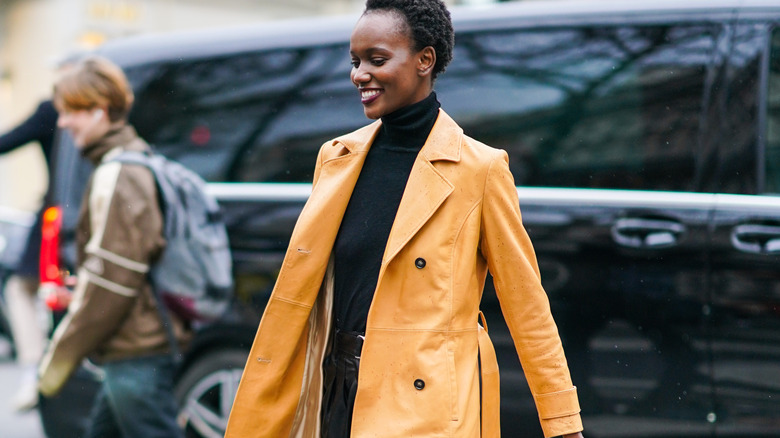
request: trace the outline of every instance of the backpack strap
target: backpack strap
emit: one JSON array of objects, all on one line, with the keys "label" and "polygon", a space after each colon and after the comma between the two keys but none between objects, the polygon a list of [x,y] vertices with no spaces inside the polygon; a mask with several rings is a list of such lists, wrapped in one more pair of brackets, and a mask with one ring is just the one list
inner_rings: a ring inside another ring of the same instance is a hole
[{"label": "backpack strap", "polygon": [[[162,300],[148,273],[147,275],[149,283],[152,287],[152,292],[161,321],[170,345],[170,351],[174,365],[176,366],[180,365],[182,361],[182,357],[176,337],[174,332],[172,319],[166,305]],[[148,167],[155,179],[158,190],[160,190],[159,182],[155,171],[150,162],[151,152],[129,151],[124,151],[107,161],[117,161],[123,163],[141,165]]]},{"label": "backpack strap", "polygon": [[179,345],[174,332],[172,320],[170,314],[153,284],[152,285],[152,295],[154,296],[159,315],[169,341],[170,347],[170,352],[175,366],[179,366],[183,360],[179,347]]}]

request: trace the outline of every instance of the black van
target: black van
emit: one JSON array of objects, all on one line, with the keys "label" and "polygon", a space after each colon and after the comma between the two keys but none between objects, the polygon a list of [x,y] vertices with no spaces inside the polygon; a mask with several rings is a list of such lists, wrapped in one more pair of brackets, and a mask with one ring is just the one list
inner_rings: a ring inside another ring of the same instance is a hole
[{"label": "black van", "polygon": [[[454,61],[435,86],[444,109],[474,138],[508,151],[519,194],[524,223],[531,235],[580,398],[587,437],[766,437],[780,434],[780,175],[780,4],[769,0],[643,1],[625,2],[544,2],[510,3],[475,9],[453,9],[457,40]],[[296,219],[308,195],[317,148],[328,139],[367,124],[356,91],[349,80],[348,38],[357,16],[128,39],[111,43],[98,50],[124,67],[138,96],[130,121],[160,152],[189,166],[208,179],[226,214],[234,258],[238,302],[222,322],[202,328],[178,378],[177,395],[182,404],[180,420],[191,436],[221,436],[244,361]],[[488,289],[482,302],[502,370],[502,428],[505,436],[541,436],[534,406],[494,294]],[[73,231],[83,184],[89,170],[63,137],[57,148],[56,197],[63,213],[60,256],[64,268],[73,267]],[[59,399],[47,400],[40,411],[49,436],[76,436],[94,386],[82,373]]]}]

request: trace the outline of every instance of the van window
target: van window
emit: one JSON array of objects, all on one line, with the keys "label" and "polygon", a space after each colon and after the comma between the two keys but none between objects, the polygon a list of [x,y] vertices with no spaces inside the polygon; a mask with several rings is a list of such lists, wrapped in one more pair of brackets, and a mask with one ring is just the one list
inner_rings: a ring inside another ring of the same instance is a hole
[{"label": "van window", "polygon": [[311,182],[316,156],[320,145],[329,138],[352,130],[366,123],[356,90],[349,82],[350,61],[347,46],[343,44],[238,54],[221,58],[167,63],[155,66],[144,65],[126,70],[138,97],[130,119],[142,136],[164,154],[185,164],[211,182]]},{"label": "van window", "polygon": [[747,20],[731,27],[729,35],[727,64],[724,72],[718,80],[720,84],[714,94],[718,100],[710,104],[710,110],[713,114],[713,123],[707,133],[713,143],[717,144],[717,155],[704,167],[716,183],[717,192],[739,194],[756,194],[766,190],[766,175],[765,168],[761,166],[766,155],[764,142],[761,123],[766,120],[761,115],[764,109],[760,100],[764,93],[766,77],[764,70],[769,44],[770,29],[766,23]]},{"label": "van window", "polygon": [[770,50],[767,101],[767,119],[765,167],[766,171],[765,192],[779,194],[780,192],[780,29],[773,29],[771,41]]},{"label": "van window", "polygon": [[[676,26],[573,27],[524,30],[493,30],[458,34],[453,62],[434,85],[444,109],[475,139],[508,150],[517,185],[623,189],[697,191],[695,157],[706,75],[713,57],[715,35],[719,24]],[[240,182],[311,182],[317,151],[325,141],[368,124],[356,92],[349,80],[348,44],[340,44],[237,54],[217,59],[177,62],[127,69],[139,99],[130,119],[141,135],[167,155],[196,170],[209,181]]]},{"label": "van window", "polygon": [[467,134],[492,146],[509,151],[510,165],[518,185],[592,188],[695,191],[696,150],[707,72],[713,58],[715,36],[721,26],[713,24],[679,26],[625,26],[493,31],[458,35],[453,64],[436,84],[444,106],[462,125]]}]

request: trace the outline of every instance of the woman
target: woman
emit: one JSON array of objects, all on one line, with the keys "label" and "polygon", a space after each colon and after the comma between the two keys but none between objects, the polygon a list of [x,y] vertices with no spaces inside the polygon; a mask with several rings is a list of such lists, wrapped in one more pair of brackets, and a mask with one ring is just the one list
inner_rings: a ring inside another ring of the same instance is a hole
[{"label": "woman", "polygon": [[323,145],[315,169],[312,195],[300,215],[274,291],[259,327],[232,410],[226,437],[415,437],[420,436],[499,437],[499,388],[495,354],[484,330],[477,324],[479,305],[488,268],[494,276],[496,289],[536,402],[545,436],[577,437],[582,429],[577,399],[555,325],[539,277],[532,246],[522,226],[516,191],[505,153],[471,140],[439,107],[432,85],[452,57],[453,31],[448,11],[440,0],[369,0],[350,38],[351,79],[359,91],[366,116],[379,121]]},{"label": "woman", "polygon": [[[23,371],[13,403],[16,410],[27,411],[37,406],[38,398],[36,369],[47,342],[47,327],[41,323],[42,318],[47,318],[38,302],[40,249],[42,237],[41,232],[43,216],[53,189],[53,178],[48,178],[49,182],[40,207],[37,212],[35,221],[28,236],[22,256],[12,275],[8,278],[4,291],[8,312],[8,321],[13,337],[17,360]],[[41,101],[32,115],[12,129],[0,136],[0,155],[16,150],[32,142],[37,142],[43,155],[48,176],[53,168],[53,148],[58,114],[51,99]],[[82,55],[77,54],[66,57],[57,63],[57,73],[62,74],[75,64]]]},{"label": "woman", "polygon": [[[14,272],[8,279],[4,289],[4,296],[7,301],[8,321],[13,337],[17,361],[23,371],[20,381],[20,385],[13,400],[14,408],[19,411],[26,411],[35,407],[38,402],[36,368],[44,349],[47,338],[38,301],[38,267],[40,255],[41,237],[40,232],[48,190],[43,204],[36,214],[36,219],[27,238],[26,244],[19,263]],[[0,155],[13,151],[33,141],[38,143],[45,160],[47,171],[52,168],[52,146],[56,129],[57,113],[50,99],[40,103],[34,113],[23,122],[5,134],[0,135]]]},{"label": "woman", "polygon": [[[184,436],[176,421],[177,408],[173,393],[174,364],[169,341],[147,274],[151,263],[160,255],[166,243],[162,234],[163,218],[159,204],[155,179],[150,170],[143,166],[121,163],[110,158],[128,150],[147,152],[151,150],[126,121],[134,99],[130,85],[120,67],[103,58],[91,57],[83,60],[59,78],[54,87],[54,104],[59,114],[58,127],[68,131],[81,154],[95,165],[82,202],[77,229],[78,262],[77,283],[66,315],[58,326],[40,366],[39,390],[44,397],[52,397],[58,394],[86,356],[97,362],[104,372],[100,391],[93,405],[87,437],[157,437],[174,438]],[[173,330],[181,343],[189,337],[189,329],[172,313]]]}]

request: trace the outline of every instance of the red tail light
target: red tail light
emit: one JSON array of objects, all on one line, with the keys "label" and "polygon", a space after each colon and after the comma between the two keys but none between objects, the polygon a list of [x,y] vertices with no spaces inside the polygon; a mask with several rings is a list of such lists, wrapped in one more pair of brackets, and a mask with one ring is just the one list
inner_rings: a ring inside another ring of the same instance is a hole
[{"label": "red tail light", "polygon": [[42,229],[42,239],[40,255],[40,280],[41,284],[52,283],[59,286],[63,285],[63,279],[60,271],[59,254],[59,244],[61,228],[61,209],[58,207],[50,207],[44,213]]},{"label": "red tail light", "polygon": [[58,304],[56,291],[62,287],[64,283],[59,260],[60,240],[62,217],[61,209],[58,207],[50,207],[44,213],[42,229],[42,239],[39,263],[40,283],[40,294],[45,300],[48,306],[53,310],[64,310],[64,307]]}]

